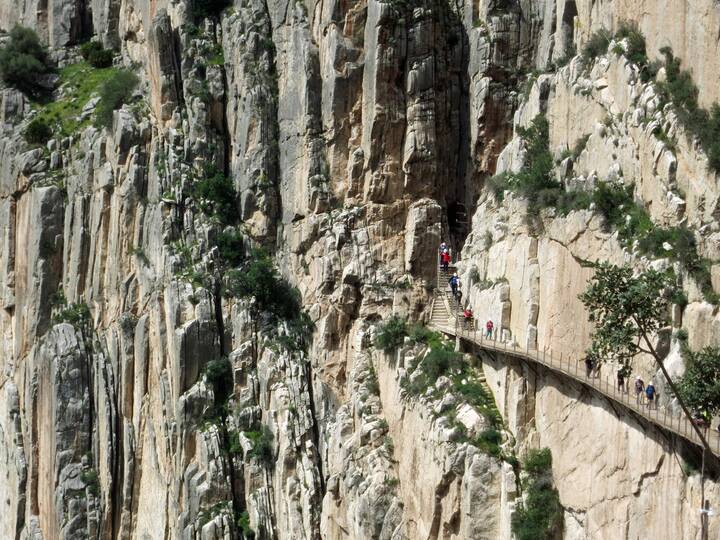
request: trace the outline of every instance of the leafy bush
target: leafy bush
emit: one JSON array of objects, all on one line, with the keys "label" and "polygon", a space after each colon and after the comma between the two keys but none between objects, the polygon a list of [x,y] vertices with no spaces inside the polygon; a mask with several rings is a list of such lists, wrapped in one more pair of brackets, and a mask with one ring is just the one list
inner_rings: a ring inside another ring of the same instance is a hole
[{"label": "leafy bush", "polygon": [[702,413],[708,418],[715,416],[720,410],[720,349],[713,347],[707,347],[698,353],[686,349],[685,354],[687,368],[685,373],[677,383],[678,390],[682,398],[689,407]]},{"label": "leafy bush", "polygon": [[90,493],[96,496],[100,493],[100,487],[99,478],[97,472],[93,469],[89,469],[82,472],[80,476],[81,481],[85,484],[87,488]]},{"label": "leafy bush", "polygon": [[497,430],[492,427],[481,432],[476,439],[475,445],[483,451],[488,454],[495,457],[499,457],[503,454],[500,445],[502,442],[502,434]]},{"label": "leafy bush", "polygon": [[208,382],[212,386],[216,404],[222,404],[226,403],[233,391],[233,378],[232,367],[228,358],[222,357],[208,362],[206,366],[205,375]]},{"label": "leafy bush", "polygon": [[100,100],[96,107],[95,114],[95,125],[98,127],[104,127],[108,128],[112,127],[113,112],[129,101],[132,94],[139,81],[136,75],[132,72],[125,69],[114,71],[112,76],[103,83],[100,89]]},{"label": "leafy bush", "polygon": [[526,128],[519,127],[517,131],[519,135],[524,140],[526,149],[526,159],[525,164],[521,171],[515,174],[505,173],[492,177],[486,181],[488,188],[492,190],[497,200],[501,202],[503,198],[503,191],[509,190],[522,196],[528,200],[528,213],[535,216],[541,208],[557,205],[562,198],[564,191],[562,187],[551,174],[553,169],[553,158],[549,148],[549,125],[545,116],[541,114],[534,118],[530,125]]},{"label": "leafy bush", "polygon": [[530,475],[538,476],[550,472],[552,465],[552,456],[549,448],[544,448],[540,449],[534,449],[529,451],[527,456],[523,463],[523,469]]},{"label": "leafy bush", "polygon": [[407,336],[407,327],[405,318],[393,314],[386,322],[379,327],[374,340],[374,345],[380,349],[387,353],[392,353],[403,344],[405,336]]},{"label": "leafy bush", "polygon": [[433,347],[438,346],[442,343],[442,339],[439,333],[435,332],[420,324],[413,324],[408,327],[407,335],[415,342],[424,344]]},{"label": "leafy bush", "polygon": [[224,265],[231,267],[237,267],[242,263],[245,253],[245,245],[244,238],[241,233],[234,231],[227,232],[223,230],[218,236],[216,242],[218,249]]},{"label": "leafy bush", "polygon": [[252,442],[253,446],[248,455],[266,463],[270,463],[273,456],[273,438],[272,433],[267,426],[264,426],[259,430],[245,432],[246,437]]},{"label": "leafy bush", "polygon": [[200,208],[206,215],[215,217],[224,225],[235,223],[239,219],[239,215],[237,207],[237,196],[233,181],[212,165],[205,172],[205,177],[194,184],[193,195],[197,198]]},{"label": "leafy bush", "polygon": [[590,36],[590,37],[583,47],[582,52],[582,58],[586,63],[597,58],[607,53],[607,52],[612,36],[606,29],[601,28]]},{"label": "leafy bush", "polygon": [[264,250],[254,249],[251,255],[251,259],[243,266],[242,270],[231,272],[228,277],[227,293],[238,298],[254,298],[254,304],[250,307],[256,319],[263,311],[274,317],[289,321],[298,319],[301,315],[299,293],[285,280],[280,277],[272,261]]},{"label": "leafy bush", "polygon": [[640,31],[636,23],[632,21],[623,21],[620,24],[615,36],[619,40],[626,39],[628,43],[626,53],[629,60],[639,65],[643,65],[647,63],[647,55],[645,38]]},{"label": "leafy bush", "polygon": [[77,329],[83,329],[89,326],[91,319],[91,315],[89,307],[84,303],[73,303],[68,305],[53,317],[53,323],[56,324],[66,322],[72,325]]},{"label": "leafy bush", "polygon": [[44,145],[52,136],[52,130],[45,120],[41,118],[36,118],[29,124],[25,130],[24,135],[25,140],[30,144],[39,145]]},{"label": "leafy bush", "polygon": [[563,509],[560,503],[558,492],[552,485],[551,464],[551,457],[549,449],[531,451],[523,464],[523,468],[527,476],[523,481],[524,497],[517,505],[511,519],[511,527],[518,540],[537,540],[554,538],[562,528],[563,516]]},{"label": "leafy bush", "polygon": [[31,96],[37,96],[43,93],[43,89],[38,82],[40,77],[48,72],[47,54],[36,33],[31,29],[16,25],[10,32],[9,41],[0,50],[0,75],[7,84]]},{"label": "leafy bush", "polygon": [[112,50],[103,48],[102,44],[96,41],[90,41],[83,44],[80,48],[81,56],[92,66],[96,68],[106,68],[112,65],[114,54]]},{"label": "leafy bush", "polygon": [[250,525],[250,519],[248,511],[244,510],[238,518],[237,522],[238,528],[242,531],[243,537],[247,540],[251,540],[255,538],[255,533],[252,529]]},{"label": "leafy bush", "polygon": [[403,379],[402,386],[410,395],[421,395],[429,388],[434,385],[437,379],[441,376],[449,376],[454,374],[458,375],[462,373],[463,368],[461,360],[461,355],[455,352],[452,345],[447,343],[443,343],[433,347],[419,360],[414,369],[412,380],[408,378]]}]

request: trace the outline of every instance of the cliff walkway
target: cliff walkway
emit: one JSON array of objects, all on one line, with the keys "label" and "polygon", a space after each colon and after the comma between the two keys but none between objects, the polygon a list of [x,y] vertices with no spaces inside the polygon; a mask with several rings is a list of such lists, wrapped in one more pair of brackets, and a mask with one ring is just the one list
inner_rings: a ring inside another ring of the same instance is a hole
[{"label": "cliff walkway", "polygon": [[[616,381],[612,379],[587,376],[583,359],[554,354],[551,350],[545,349],[541,350],[518,346],[514,341],[504,340],[498,335],[497,330],[489,337],[485,335],[484,328],[477,328],[482,323],[467,325],[464,320],[461,307],[453,297],[447,281],[454,270],[452,266],[447,273],[441,269],[438,273],[438,285],[433,302],[429,327],[434,330],[459,339],[465,343],[486,351],[502,353],[532,363],[539,364],[564,377],[572,379],[590,388],[619,405],[666,431],[670,432],[702,447],[702,443],[689,420],[683,414],[658,406],[648,407],[643,400],[637,401],[633,390],[628,389],[635,382],[630,379],[626,380],[626,391],[618,390]],[[720,457],[720,434],[715,430],[706,429],[705,436],[715,456]]]}]

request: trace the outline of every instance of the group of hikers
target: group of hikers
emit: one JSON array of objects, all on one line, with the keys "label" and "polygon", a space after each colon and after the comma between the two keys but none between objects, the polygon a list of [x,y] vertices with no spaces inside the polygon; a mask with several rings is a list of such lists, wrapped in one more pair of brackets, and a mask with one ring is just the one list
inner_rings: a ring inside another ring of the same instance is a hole
[{"label": "group of hikers", "polygon": [[[462,309],[464,326],[472,329],[474,321],[474,314],[468,302],[463,309],[462,306],[462,298],[463,296],[461,279],[455,271],[448,279],[448,283],[453,297]],[[441,242],[439,250],[439,256],[441,268],[447,273],[451,260],[451,256],[449,248],[445,242]],[[493,338],[494,328],[494,324],[491,320],[487,320],[485,327],[485,337],[489,339]]]},{"label": "group of hikers", "polygon": [[[657,392],[652,380],[646,385],[639,375],[635,377],[634,388],[637,404],[645,404],[650,408],[654,406],[657,407]],[[627,381],[630,375],[631,370],[629,366],[625,365],[621,365],[618,369],[616,375],[616,380],[617,390],[621,393],[626,393],[629,391]],[[600,363],[591,355],[587,355],[584,361],[586,369],[586,378],[600,378]]]}]

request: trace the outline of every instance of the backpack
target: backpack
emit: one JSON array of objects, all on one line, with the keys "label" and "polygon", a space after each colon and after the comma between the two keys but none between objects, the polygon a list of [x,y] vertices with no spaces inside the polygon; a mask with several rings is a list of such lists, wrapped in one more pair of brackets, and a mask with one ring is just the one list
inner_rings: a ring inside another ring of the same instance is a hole
[{"label": "backpack", "polygon": [[457,286],[457,277],[453,276],[449,279],[449,284],[452,286]]}]

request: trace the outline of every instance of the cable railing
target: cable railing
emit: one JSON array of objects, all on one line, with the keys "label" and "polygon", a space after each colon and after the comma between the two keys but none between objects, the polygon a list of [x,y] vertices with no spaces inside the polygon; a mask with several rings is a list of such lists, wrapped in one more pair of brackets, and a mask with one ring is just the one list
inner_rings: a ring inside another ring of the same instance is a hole
[{"label": "cable railing", "polygon": [[[656,399],[648,404],[643,401],[644,392],[634,395],[630,394],[629,385],[632,381],[626,379],[624,388],[619,388],[614,381],[588,375],[584,362],[577,358],[555,353],[546,347],[541,350],[529,346],[521,347],[514,341],[499,339],[497,329],[489,333],[483,329],[478,329],[474,324],[467,326],[465,321],[457,313],[449,314],[456,302],[445,293],[435,299],[433,309],[444,309],[447,324],[443,326],[436,322],[431,324],[434,329],[467,341],[485,350],[502,353],[540,364],[555,372],[560,373],[590,387],[649,421],[684,438],[692,443],[703,446],[702,442],[696,432],[692,423],[683,415],[659,406]],[[720,433],[704,425],[704,435],[715,456],[720,457]],[[438,300],[442,303],[439,307]]]}]

